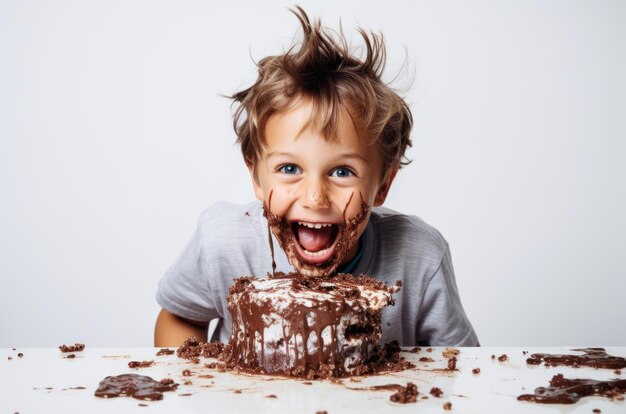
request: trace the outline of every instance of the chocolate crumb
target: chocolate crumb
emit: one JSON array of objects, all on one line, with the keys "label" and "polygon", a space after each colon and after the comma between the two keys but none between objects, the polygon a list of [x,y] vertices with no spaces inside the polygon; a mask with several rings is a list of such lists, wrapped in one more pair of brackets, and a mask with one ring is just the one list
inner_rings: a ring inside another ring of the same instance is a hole
[{"label": "chocolate crumb", "polygon": [[191,376],[191,371],[188,369],[184,369],[182,372],[182,376],[188,377]]},{"label": "chocolate crumb", "polygon": [[21,358],[25,355],[24,354],[20,352],[21,353],[19,353],[16,355]]},{"label": "chocolate crumb", "polygon": [[241,389],[238,389],[234,390],[234,393],[239,394],[243,393],[242,392],[242,390]]},{"label": "chocolate crumb", "polygon": [[128,363],[128,367],[131,368],[144,368],[152,366],[154,363],[154,361],[153,360],[150,360],[146,361],[131,361]]},{"label": "chocolate crumb", "polygon": [[8,356],[7,358],[9,361],[13,359],[11,356]]},{"label": "chocolate crumb", "polygon": [[138,406],[143,407],[147,407],[148,405],[143,403],[139,403]]},{"label": "chocolate crumb", "polygon": [[408,351],[411,353],[419,353],[421,350],[422,349],[418,346],[415,347]]},{"label": "chocolate crumb", "polygon": [[250,216],[250,214],[247,210],[244,214],[247,216]]},{"label": "chocolate crumb", "polygon": [[209,379],[214,378],[214,376],[209,374],[205,374],[197,376],[200,378]]},{"label": "chocolate crumb", "polygon": [[175,351],[171,349],[165,348],[161,349],[156,353],[156,356],[171,355],[175,353]]},{"label": "chocolate crumb", "polygon": [[507,354],[503,354],[498,357],[498,361],[502,362],[508,360],[508,358]]},{"label": "chocolate crumb", "polygon": [[417,396],[419,393],[416,385],[408,381],[406,387],[402,387],[390,396],[390,401],[403,404],[416,402]]},{"label": "chocolate crumb", "polygon": [[597,408],[595,408],[591,411],[595,414],[597,414],[601,413],[601,410]]},{"label": "chocolate crumb", "polygon": [[85,349],[85,345],[81,343],[74,343],[76,344],[67,346],[69,345],[62,344],[62,345],[57,348],[59,348],[61,352],[65,353],[78,352],[82,351]]},{"label": "chocolate crumb", "polygon": [[193,385],[193,382],[188,380],[184,382],[184,385]]},{"label": "chocolate crumb", "polygon": [[316,414],[328,414],[328,412],[324,410],[325,411],[316,411]]},{"label": "chocolate crumb", "polygon": [[479,375],[481,371],[480,368],[474,368],[473,370],[472,368],[472,373],[477,375],[478,373]]},{"label": "chocolate crumb", "polygon": [[453,356],[449,359],[448,360],[448,370],[452,371],[456,370],[456,368],[457,358]]},{"label": "chocolate crumb", "polygon": [[452,408],[452,403],[450,402],[445,402],[443,405],[443,409],[447,411],[451,410]]},{"label": "chocolate crumb", "polygon": [[178,396],[185,397],[193,395],[190,393],[184,393],[182,394],[178,394]]},{"label": "chocolate crumb", "polygon": [[76,355],[74,354],[70,354],[64,357],[64,358],[68,359],[72,359],[76,357]]},{"label": "chocolate crumb", "polygon": [[206,343],[198,341],[195,337],[192,336],[185,341],[176,351],[178,357],[185,359],[189,359],[196,363],[199,363],[199,357],[218,358],[224,350],[224,344],[219,342],[212,342]]},{"label": "chocolate crumb", "polygon": [[529,352],[526,351],[522,351],[523,355],[525,355]]},{"label": "chocolate crumb", "polygon": [[311,385],[314,383],[307,381],[303,382],[304,385]]},{"label": "chocolate crumb", "polygon": [[613,372],[616,373],[614,374],[621,375],[622,372],[621,369],[617,369]]},{"label": "chocolate crumb", "polygon": [[432,387],[429,393],[435,397],[440,398],[443,393],[443,392],[440,388],[436,387]]},{"label": "chocolate crumb", "polygon": [[442,350],[442,354],[444,358],[450,358],[458,356],[458,355],[460,352],[458,349],[454,348],[446,348],[443,352]]},{"label": "chocolate crumb", "polygon": [[491,359],[495,359],[496,358],[494,354],[492,354],[491,357]]},{"label": "chocolate crumb", "polygon": [[434,362],[434,360],[432,358],[428,357],[423,357],[419,358],[419,361],[422,362]]},{"label": "chocolate crumb", "polygon": [[433,350],[433,348],[430,348],[430,347],[425,350],[428,352],[432,352]]},{"label": "chocolate crumb", "polygon": [[267,395],[266,398],[277,398],[277,396],[273,394],[269,394],[271,395]]},{"label": "chocolate crumb", "polygon": [[425,395],[420,398],[425,400],[430,398],[426,395]]}]

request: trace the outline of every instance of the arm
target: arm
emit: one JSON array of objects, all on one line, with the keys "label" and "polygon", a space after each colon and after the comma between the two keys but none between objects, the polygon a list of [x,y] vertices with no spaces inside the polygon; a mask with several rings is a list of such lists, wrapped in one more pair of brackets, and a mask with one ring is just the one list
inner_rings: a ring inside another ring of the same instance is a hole
[{"label": "arm", "polygon": [[191,336],[195,336],[200,341],[207,342],[207,335],[208,323],[204,322],[194,321],[177,316],[163,309],[159,313],[156,323],[154,335],[154,343],[155,347],[180,346],[185,340]]}]

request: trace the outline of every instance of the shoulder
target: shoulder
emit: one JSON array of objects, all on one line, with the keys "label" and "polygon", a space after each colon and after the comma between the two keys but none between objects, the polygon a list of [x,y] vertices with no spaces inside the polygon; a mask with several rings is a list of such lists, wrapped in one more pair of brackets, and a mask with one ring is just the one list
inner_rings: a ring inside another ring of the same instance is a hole
[{"label": "shoulder", "polygon": [[394,244],[399,243],[406,245],[427,247],[444,253],[448,248],[448,243],[439,231],[416,215],[409,215],[401,213],[385,207],[374,208],[372,212],[370,220],[375,230],[377,237],[386,243],[390,243]]},{"label": "shoulder", "polygon": [[238,204],[220,201],[214,204],[203,211],[200,216],[198,222],[198,226],[202,228],[207,228],[216,225],[249,225],[258,220],[259,216],[262,216],[262,207],[261,203],[256,201],[245,204]]},{"label": "shoulder", "polygon": [[204,245],[220,247],[229,246],[235,243],[241,245],[243,240],[249,240],[251,236],[257,233],[261,234],[263,230],[262,224],[264,220],[263,216],[262,203],[255,201],[244,205],[220,201],[211,206],[203,211],[198,220],[197,231]]}]

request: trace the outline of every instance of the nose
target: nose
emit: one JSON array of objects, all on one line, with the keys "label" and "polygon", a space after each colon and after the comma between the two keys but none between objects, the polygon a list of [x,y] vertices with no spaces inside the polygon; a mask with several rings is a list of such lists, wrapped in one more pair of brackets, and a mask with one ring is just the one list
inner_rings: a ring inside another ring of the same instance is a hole
[{"label": "nose", "polygon": [[327,191],[323,184],[320,180],[310,180],[305,184],[306,188],[304,194],[303,206],[310,209],[317,210],[327,208],[331,205],[328,196]]}]

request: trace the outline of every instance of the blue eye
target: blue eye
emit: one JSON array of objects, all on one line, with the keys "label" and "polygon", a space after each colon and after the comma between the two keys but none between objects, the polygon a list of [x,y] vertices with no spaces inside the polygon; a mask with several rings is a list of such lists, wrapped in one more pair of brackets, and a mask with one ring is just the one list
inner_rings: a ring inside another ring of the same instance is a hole
[{"label": "blue eye", "polygon": [[279,171],[285,174],[297,174],[300,172],[300,168],[297,166],[293,164],[285,164],[279,168]]},{"label": "blue eye", "polygon": [[355,175],[354,174],[351,170],[345,167],[338,167],[332,171],[331,176],[336,177],[342,177],[340,178],[347,177]]}]

